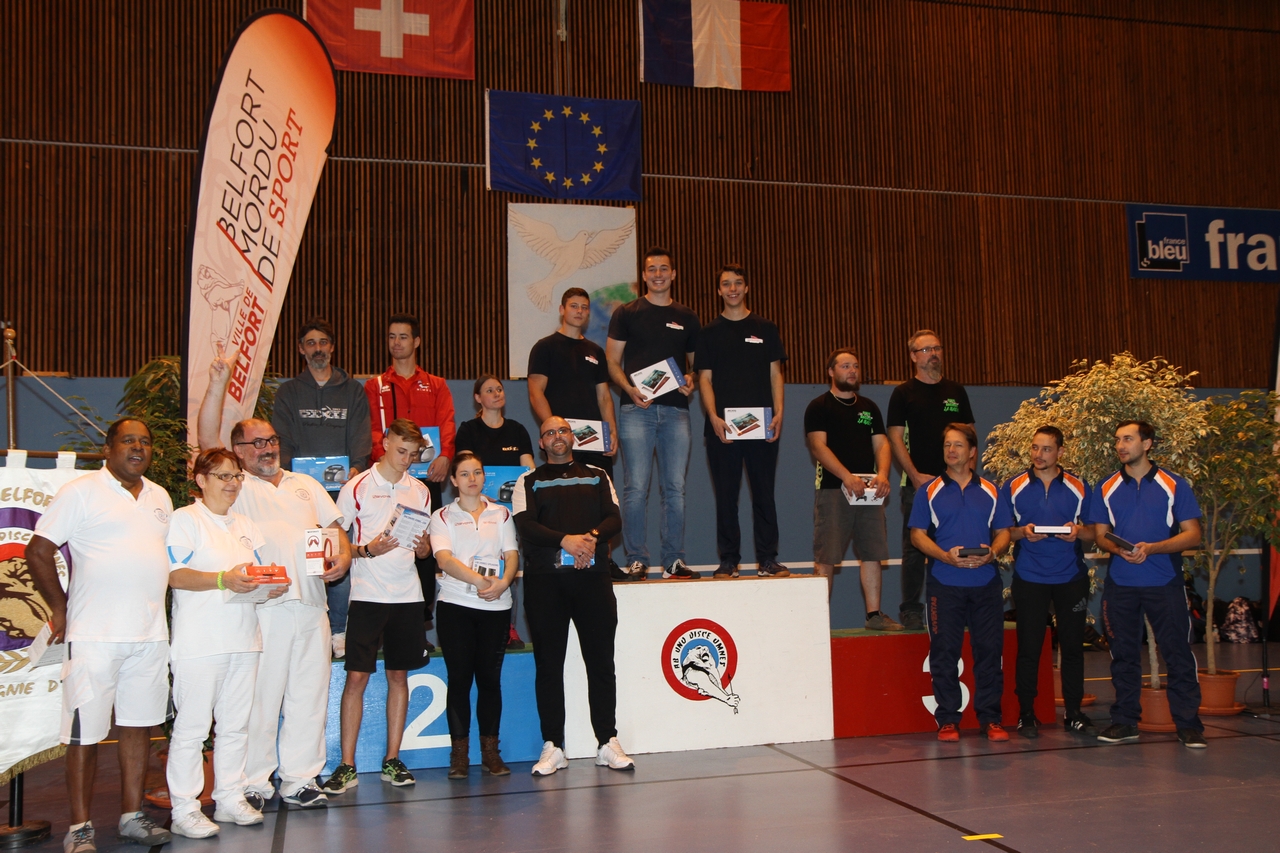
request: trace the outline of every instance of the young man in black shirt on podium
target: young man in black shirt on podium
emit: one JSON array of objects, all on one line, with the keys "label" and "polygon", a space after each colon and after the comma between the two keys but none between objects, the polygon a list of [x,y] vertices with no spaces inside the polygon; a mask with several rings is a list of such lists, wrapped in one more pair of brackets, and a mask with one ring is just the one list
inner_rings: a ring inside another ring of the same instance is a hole
[{"label": "young man in black shirt on podium", "polygon": [[[759,577],[788,577],[790,571],[777,560],[779,533],[774,495],[779,438],[782,426],[784,382],[781,363],[787,359],[777,326],[746,307],[748,289],[743,266],[726,263],[718,274],[717,288],[724,305],[723,312],[700,332],[695,362],[706,420],[704,438],[716,498],[717,540],[720,564],[714,576],[719,579],[738,577],[741,539],[738,517],[738,501],[744,463],[752,497],[754,543]],[[726,408],[768,409],[768,422],[757,424],[748,420],[746,429],[725,421]],[[746,437],[751,432],[764,438]]]}]

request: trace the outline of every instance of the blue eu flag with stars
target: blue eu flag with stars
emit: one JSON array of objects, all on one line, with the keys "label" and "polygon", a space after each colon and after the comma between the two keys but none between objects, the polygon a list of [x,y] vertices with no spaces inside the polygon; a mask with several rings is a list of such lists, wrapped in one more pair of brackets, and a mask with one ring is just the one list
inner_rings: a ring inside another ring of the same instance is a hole
[{"label": "blue eu flag with stars", "polygon": [[487,188],[567,200],[604,199],[638,201],[642,200],[641,172],[641,106],[639,101],[596,99],[490,90],[486,91],[487,138]]}]

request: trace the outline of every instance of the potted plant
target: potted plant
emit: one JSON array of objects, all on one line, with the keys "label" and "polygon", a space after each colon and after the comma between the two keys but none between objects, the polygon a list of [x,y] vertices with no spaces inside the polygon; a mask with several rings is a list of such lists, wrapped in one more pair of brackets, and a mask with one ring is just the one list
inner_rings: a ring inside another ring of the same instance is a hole
[{"label": "potted plant", "polygon": [[[1066,443],[1060,464],[1095,486],[1119,468],[1114,449],[1115,425],[1126,420],[1143,420],[1154,425],[1158,439],[1151,452],[1152,461],[1196,483],[1201,478],[1200,463],[1201,441],[1207,435],[1206,414],[1208,403],[1196,399],[1189,385],[1196,372],[1185,373],[1162,358],[1141,361],[1127,351],[1090,365],[1086,360],[1075,362],[1069,375],[1044,387],[1036,397],[1023,402],[1011,420],[992,429],[982,461],[986,472],[1002,482],[1030,467],[1029,448],[1036,427],[1052,423],[1064,432]],[[1140,729],[1174,731],[1154,722],[1162,713],[1173,725],[1159,677],[1153,632],[1147,628],[1150,665],[1149,687],[1143,689],[1143,719]],[[1097,590],[1096,567],[1090,566],[1090,595]]]},{"label": "potted plant", "polygon": [[1212,397],[1206,412],[1207,428],[1199,449],[1201,472],[1194,489],[1202,511],[1203,538],[1193,566],[1207,578],[1206,668],[1199,670],[1202,695],[1201,714],[1226,715],[1237,714],[1244,706],[1235,702],[1236,670],[1218,670],[1215,651],[1216,639],[1211,617],[1218,577],[1244,539],[1259,535],[1268,544],[1280,541],[1280,459],[1276,451],[1280,444],[1280,424],[1275,420],[1280,398],[1275,394],[1252,389],[1237,396]]}]

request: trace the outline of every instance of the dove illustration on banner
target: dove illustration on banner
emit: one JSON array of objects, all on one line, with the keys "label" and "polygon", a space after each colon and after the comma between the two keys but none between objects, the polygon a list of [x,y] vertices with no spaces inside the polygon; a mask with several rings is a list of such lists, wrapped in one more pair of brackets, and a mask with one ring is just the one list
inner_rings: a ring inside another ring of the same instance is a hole
[{"label": "dove illustration on banner", "polygon": [[618,228],[595,231],[580,230],[569,240],[561,239],[553,225],[509,209],[509,220],[519,236],[534,253],[552,264],[552,269],[544,278],[527,286],[529,300],[542,312],[549,311],[555,286],[578,271],[596,266],[615,254],[627,240],[633,230],[634,222]]}]

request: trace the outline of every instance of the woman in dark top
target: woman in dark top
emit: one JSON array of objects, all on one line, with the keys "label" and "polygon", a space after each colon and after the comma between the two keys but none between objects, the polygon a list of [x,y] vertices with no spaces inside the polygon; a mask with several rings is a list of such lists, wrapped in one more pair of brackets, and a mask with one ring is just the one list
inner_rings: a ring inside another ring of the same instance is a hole
[{"label": "woman in dark top", "polygon": [[[532,444],[528,432],[522,424],[504,417],[505,395],[503,384],[495,375],[486,373],[478,377],[473,386],[473,397],[477,406],[477,417],[462,423],[458,428],[455,440],[456,453],[466,450],[475,453],[485,467],[506,466],[523,466],[531,469],[535,467]],[[507,647],[511,649],[523,649],[525,645],[516,629],[517,606],[510,609],[511,621]],[[518,586],[512,585],[513,596],[518,595]]]},{"label": "woman in dark top", "polygon": [[499,466],[514,466],[535,467],[532,445],[529,435],[524,426],[515,421],[504,418],[505,394],[502,382],[492,374],[482,374],[476,381],[473,388],[473,396],[477,406],[477,417],[460,424],[455,440],[456,451],[469,450],[478,456],[486,467]]}]

